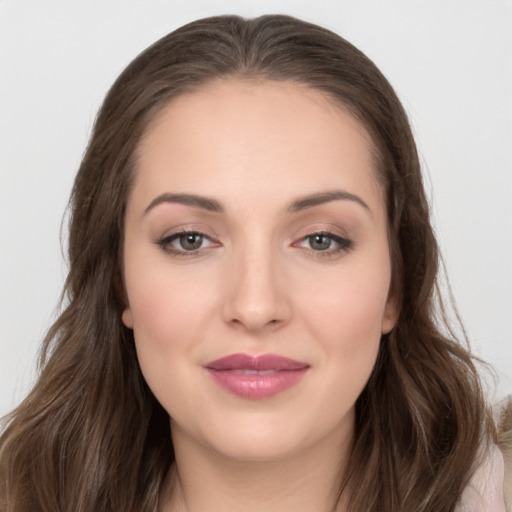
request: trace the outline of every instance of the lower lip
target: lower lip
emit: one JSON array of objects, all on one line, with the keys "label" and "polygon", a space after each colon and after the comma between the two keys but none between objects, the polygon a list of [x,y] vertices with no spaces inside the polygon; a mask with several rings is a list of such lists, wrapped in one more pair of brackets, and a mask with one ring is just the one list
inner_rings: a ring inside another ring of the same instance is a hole
[{"label": "lower lip", "polygon": [[219,370],[207,369],[209,373],[218,385],[232,394],[247,399],[259,399],[268,398],[280,394],[300,381],[309,368],[305,367],[297,370],[285,370],[274,373],[260,374],[245,374],[230,370]]}]

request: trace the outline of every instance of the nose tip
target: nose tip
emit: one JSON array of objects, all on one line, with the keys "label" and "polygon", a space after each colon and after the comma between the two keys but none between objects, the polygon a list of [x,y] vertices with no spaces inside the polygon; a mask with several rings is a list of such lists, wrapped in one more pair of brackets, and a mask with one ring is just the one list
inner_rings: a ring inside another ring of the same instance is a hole
[{"label": "nose tip", "polygon": [[236,312],[232,315],[230,320],[228,320],[231,325],[237,328],[240,328],[249,332],[257,332],[278,327],[283,321],[283,319],[273,318],[265,311],[261,310],[247,309],[244,311],[239,307]]},{"label": "nose tip", "polygon": [[254,332],[277,329],[289,320],[291,313],[291,306],[287,298],[283,275],[278,270],[277,266],[267,259],[267,261],[257,261],[247,262],[243,265],[236,265],[231,268],[230,276],[226,283],[228,288],[224,308],[224,320],[232,326],[250,332]]}]

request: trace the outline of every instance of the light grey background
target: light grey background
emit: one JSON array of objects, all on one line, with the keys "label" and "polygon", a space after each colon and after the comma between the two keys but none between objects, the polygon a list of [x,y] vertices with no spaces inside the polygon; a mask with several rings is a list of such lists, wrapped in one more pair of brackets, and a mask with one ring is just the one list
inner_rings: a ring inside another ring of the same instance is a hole
[{"label": "light grey background", "polygon": [[511,0],[333,0],[329,1],[281,0],[166,1],[160,0],[0,0],[0,416],[14,406],[26,393],[33,381],[37,348],[53,317],[66,270],[58,235],[70,188],[102,97],[121,70],[138,52],[167,32],[191,20],[212,14],[233,13],[251,16],[272,12],[291,14],[323,25],[343,35],[371,57],[394,85],[410,115],[422,157],[435,220],[453,290],[476,353],[492,364],[498,372],[497,388],[489,387],[496,398],[512,391],[512,4]]}]

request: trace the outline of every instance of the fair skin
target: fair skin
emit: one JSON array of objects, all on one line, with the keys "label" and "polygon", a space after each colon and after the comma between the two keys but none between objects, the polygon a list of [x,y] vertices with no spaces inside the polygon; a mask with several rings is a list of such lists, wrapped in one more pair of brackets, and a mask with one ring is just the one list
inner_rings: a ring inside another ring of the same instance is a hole
[{"label": "fair skin", "polygon": [[[296,84],[227,78],[177,98],[156,117],[139,146],[136,179],[127,204],[124,255],[124,275],[128,302],[122,321],[133,330],[141,369],[150,388],[169,414],[176,460],[167,482],[176,492],[162,494],[162,511],[199,512],[262,511],[331,512],[354,431],[354,405],[373,369],[382,334],[391,331],[398,313],[388,295],[391,276],[385,205],[382,188],[376,177],[369,138],[359,122],[319,92]],[[295,382],[266,396],[260,394],[260,382],[276,383],[267,375],[234,375],[249,391],[247,396],[220,386],[208,364],[234,354],[283,356],[303,365]]]}]

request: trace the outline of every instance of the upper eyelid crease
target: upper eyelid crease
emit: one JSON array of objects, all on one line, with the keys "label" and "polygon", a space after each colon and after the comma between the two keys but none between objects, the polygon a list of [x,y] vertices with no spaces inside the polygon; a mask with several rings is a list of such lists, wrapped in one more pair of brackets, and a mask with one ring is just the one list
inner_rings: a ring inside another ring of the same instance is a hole
[{"label": "upper eyelid crease", "polygon": [[[188,251],[169,247],[173,241],[186,234],[194,234],[198,235],[214,244],[219,243],[203,232],[195,230],[187,230],[185,229],[168,235],[162,238],[155,240],[154,243],[162,248],[166,252],[175,256],[192,256],[211,248],[200,248]],[[323,251],[311,251],[317,255],[325,257],[348,251],[353,248],[353,241],[345,237],[330,231],[321,230],[323,231],[314,231],[301,237],[297,242],[303,242],[316,235],[323,235],[331,239],[339,247]],[[294,243],[292,246],[296,246],[301,244]]]},{"label": "upper eyelid crease", "polygon": [[306,240],[309,238],[320,235],[321,236],[325,236],[329,238],[333,241],[343,246],[353,246],[353,241],[346,237],[329,231],[319,231],[317,232],[313,232],[304,236],[298,240],[300,242]]},{"label": "upper eyelid crease", "polygon": [[198,235],[205,239],[207,239],[213,242],[216,241],[212,237],[201,231],[197,230],[190,230],[184,229],[170,234],[157,239],[155,243],[165,243],[171,240],[177,239],[181,236],[186,235]]},{"label": "upper eyelid crease", "polygon": [[165,252],[173,254],[176,256],[191,256],[198,253],[203,250],[207,249],[209,248],[200,248],[188,251],[189,250],[181,250],[178,248],[170,248],[171,244],[176,240],[178,240],[180,236],[192,234],[201,236],[203,240],[207,240],[213,244],[217,243],[216,241],[206,234],[196,230],[183,230],[168,235],[162,238],[155,240],[154,243],[162,248]]}]

